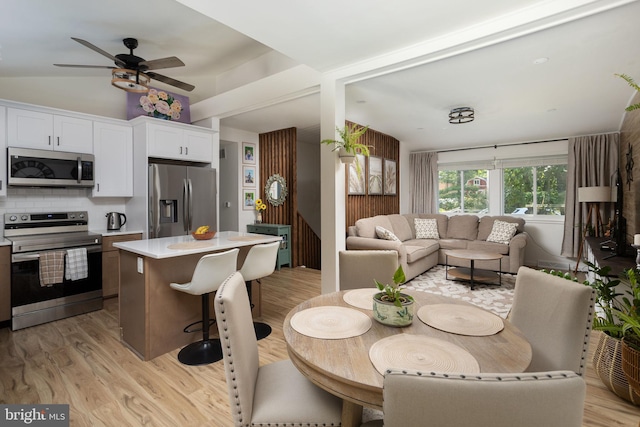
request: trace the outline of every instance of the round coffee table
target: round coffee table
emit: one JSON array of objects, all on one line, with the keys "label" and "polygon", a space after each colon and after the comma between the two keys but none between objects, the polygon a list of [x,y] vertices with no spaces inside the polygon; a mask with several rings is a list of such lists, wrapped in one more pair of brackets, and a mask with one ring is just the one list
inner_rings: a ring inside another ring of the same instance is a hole
[{"label": "round coffee table", "polygon": [[[474,250],[448,250],[444,252],[446,257],[445,264],[446,273],[445,277],[448,281],[449,274],[455,279],[469,282],[472,291],[476,283],[494,285],[496,277],[499,279],[497,285],[501,286],[501,265],[502,255],[500,254]],[[493,260],[499,260],[499,266],[498,272],[486,270],[480,270],[475,268],[475,261],[490,261]],[[470,261],[470,268],[459,267],[449,268],[448,257],[452,257],[464,260]]]}]

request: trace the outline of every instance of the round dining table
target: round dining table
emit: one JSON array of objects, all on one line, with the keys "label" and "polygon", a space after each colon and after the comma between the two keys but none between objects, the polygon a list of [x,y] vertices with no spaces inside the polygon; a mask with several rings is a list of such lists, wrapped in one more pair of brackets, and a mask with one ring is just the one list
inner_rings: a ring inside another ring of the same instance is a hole
[{"label": "round dining table", "polygon": [[[521,331],[504,318],[504,329],[492,335],[474,336],[446,332],[427,325],[416,315],[422,306],[434,304],[470,304],[460,300],[419,291],[404,291],[415,298],[415,314],[411,325],[404,327],[393,327],[384,325],[373,319],[373,311],[346,303],[344,297],[346,290],[318,296],[301,303],[289,312],[284,321],[283,330],[290,359],[302,374],[319,387],[343,399],[342,426],[346,427],[360,425],[363,407],[382,409],[383,376],[376,368],[370,358],[370,348],[380,340],[400,334],[409,334],[434,338],[459,346],[474,357],[481,373],[524,372],[530,364],[532,355],[531,347]],[[344,307],[359,311],[371,317],[371,326],[366,332],[352,337],[336,339],[315,338],[298,332],[292,325],[292,317],[305,310],[318,307]]]}]

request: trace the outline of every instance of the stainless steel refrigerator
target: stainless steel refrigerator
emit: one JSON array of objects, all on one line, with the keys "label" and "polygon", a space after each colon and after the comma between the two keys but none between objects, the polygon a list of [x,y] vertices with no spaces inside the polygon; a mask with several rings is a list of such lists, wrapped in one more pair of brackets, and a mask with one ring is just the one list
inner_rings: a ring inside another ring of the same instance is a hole
[{"label": "stainless steel refrigerator", "polygon": [[216,227],[217,214],[216,199],[216,170],[208,167],[186,166],[180,165],[151,163],[149,167],[149,238],[176,236],[189,234],[202,225],[209,225],[213,231]]}]

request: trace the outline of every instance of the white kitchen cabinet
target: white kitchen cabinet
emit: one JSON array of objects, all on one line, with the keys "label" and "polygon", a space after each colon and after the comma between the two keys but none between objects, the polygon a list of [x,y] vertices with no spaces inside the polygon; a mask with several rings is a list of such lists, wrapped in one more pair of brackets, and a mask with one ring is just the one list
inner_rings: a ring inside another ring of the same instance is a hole
[{"label": "white kitchen cabinet", "polygon": [[93,197],[131,197],[133,193],[133,132],[131,126],[99,122],[95,121],[93,125],[93,136],[95,163],[95,183],[92,194]]},{"label": "white kitchen cabinet", "polygon": [[7,195],[7,153],[6,146],[7,148],[6,139],[6,108],[0,105],[0,197],[3,197]]},{"label": "white kitchen cabinet", "polygon": [[175,127],[167,125],[148,124],[147,131],[148,153],[149,157],[194,161],[208,163],[212,162],[212,152],[213,138],[211,133],[206,131],[191,130],[187,130],[180,127]]},{"label": "white kitchen cabinet", "polygon": [[53,150],[80,153],[93,153],[93,124],[91,120],[27,110],[12,108],[8,108],[7,119],[7,146],[16,147]]}]

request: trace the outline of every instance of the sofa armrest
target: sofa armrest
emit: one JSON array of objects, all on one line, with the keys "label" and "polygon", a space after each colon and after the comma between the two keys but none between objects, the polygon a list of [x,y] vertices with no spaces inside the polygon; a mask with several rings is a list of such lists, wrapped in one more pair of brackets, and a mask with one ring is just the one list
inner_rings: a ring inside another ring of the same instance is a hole
[{"label": "sofa armrest", "polygon": [[346,240],[346,246],[348,250],[364,250],[362,249],[371,250],[395,250],[401,253],[407,252],[406,251],[401,242],[381,239],[375,239],[366,237],[350,236]]},{"label": "sofa armrest", "polygon": [[509,245],[509,249],[510,271],[517,271],[520,266],[524,265],[525,248],[527,243],[528,238],[528,234],[526,232],[522,232],[515,235],[510,241]]}]

